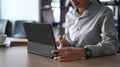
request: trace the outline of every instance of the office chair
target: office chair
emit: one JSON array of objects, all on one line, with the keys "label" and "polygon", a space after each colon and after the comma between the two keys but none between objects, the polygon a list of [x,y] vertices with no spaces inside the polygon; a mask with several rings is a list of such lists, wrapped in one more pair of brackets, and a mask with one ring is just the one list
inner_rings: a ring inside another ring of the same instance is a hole
[{"label": "office chair", "polygon": [[12,22],[8,20],[7,21],[7,22],[5,34],[7,34],[7,37],[11,37],[12,35]]},{"label": "office chair", "polygon": [[0,20],[0,34],[5,34],[6,30],[7,22],[7,20]]},{"label": "office chair", "polygon": [[29,21],[20,20],[16,21],[14,25],[12,37],[19,38],[26,38],[26,34],[23,26],[23,23],[33,23],[33,21]]}]

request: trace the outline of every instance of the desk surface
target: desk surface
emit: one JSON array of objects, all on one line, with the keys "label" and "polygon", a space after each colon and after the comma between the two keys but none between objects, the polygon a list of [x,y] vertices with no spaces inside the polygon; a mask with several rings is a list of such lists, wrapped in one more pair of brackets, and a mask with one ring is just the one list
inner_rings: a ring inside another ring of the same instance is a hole
[{"label": "desk surface", "polygon": [[4,47],[0,48],[0,67],[120,67],[120,54],[109,56],[99,57],[85,60],[81,60],[68,62],[58,62],[52,59],[51,59],[37,55],[33,54],[27,52],[27,47],[25,46],[14,46],[12,47]]}]

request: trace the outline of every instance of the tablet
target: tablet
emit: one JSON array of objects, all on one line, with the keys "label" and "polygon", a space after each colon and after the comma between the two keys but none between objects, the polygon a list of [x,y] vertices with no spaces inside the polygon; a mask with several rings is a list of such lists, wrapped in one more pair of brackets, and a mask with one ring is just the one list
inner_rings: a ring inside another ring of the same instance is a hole
[{"label": "tablet", "polygon": [[55,55],[51,53],[51,49],[52,50],[56,49],[55,37],[54,36],[53,30],[51,24],[36,23],[23,23],[23,24],[25,31],[28,41],[28,45],[27,46],[28,52],[36,54],[47,57],[52,58],[55,56]]}]

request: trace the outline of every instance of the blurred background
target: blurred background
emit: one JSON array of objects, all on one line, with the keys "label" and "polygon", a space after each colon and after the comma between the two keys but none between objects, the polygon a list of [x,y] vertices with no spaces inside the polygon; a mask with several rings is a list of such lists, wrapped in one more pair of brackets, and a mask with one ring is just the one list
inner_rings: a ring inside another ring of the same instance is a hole
[{"label": "blurred background", "polygon": [[[56,37],[59,34],[64,34],[64,31],[63,24],[65,21],[65,15],[68,10],[72,10],[72,7],[70,3],[69,4],[69,0],[0,0],[0,34],[7,34],[8,37],[22,38],[26,38],[26,37],[23,26],[21,25],[24,23],[50,23],[53,27],[54,33]],[[111,8],[113,10],[115,23],[119,35],[118,36],[120,40],[120,0],[99,0],[102,4],[107,6]]]}]

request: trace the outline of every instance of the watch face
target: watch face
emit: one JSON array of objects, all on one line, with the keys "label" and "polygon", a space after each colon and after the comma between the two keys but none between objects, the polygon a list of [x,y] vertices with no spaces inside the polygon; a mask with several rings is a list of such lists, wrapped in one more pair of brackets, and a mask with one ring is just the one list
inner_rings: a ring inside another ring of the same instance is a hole
[{"label": "watch face", "polygon": [[91,56],[91,51],[89,49],[87,52],[88,57],[89,56]]},{"label": "watch face", "polygon": [[91,50],[88,48],[86,48],[86,58],[90,58],[91,56]]}]

